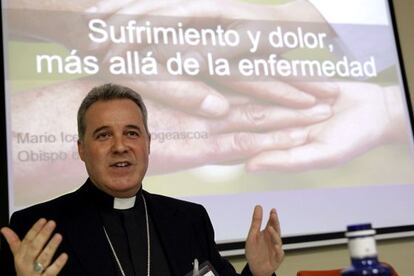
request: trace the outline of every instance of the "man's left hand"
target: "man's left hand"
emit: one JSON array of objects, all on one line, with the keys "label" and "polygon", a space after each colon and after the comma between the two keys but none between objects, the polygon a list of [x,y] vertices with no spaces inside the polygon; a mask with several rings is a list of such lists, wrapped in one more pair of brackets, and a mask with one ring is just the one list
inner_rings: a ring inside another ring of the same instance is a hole
[{"label": "man's left hand", "polygon": [[267,276],[272,274],[278,268],[282,261],[284,256],[284,252],[282,248],[281,232],[278,218],[275,208],[270,211],[269,219],[266,226],[262,231],[260,230],[263,216],[263,212],[262,207],[258,205],[255,207],[251,224],[246,242],[246,246],[245,249],[247,261],[252,274],[256,276]]}]

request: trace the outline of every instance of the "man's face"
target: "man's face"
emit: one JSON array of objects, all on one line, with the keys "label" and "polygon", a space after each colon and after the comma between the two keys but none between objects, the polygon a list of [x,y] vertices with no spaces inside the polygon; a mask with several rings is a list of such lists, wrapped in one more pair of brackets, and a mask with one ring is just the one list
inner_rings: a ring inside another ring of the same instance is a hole
[{"label": "man's face", "polygon": [[78,142],[78,149],[80,157],[85,163],[86,168],[90,178],[95,185],[106,193],[116,197],[130,197],[136,194],[140,187],[148,166],[148,160],[150,145],[149,135],[146,131],[144,126],[143,117],[139,108],[134,102],[128,99],[117,99],[106,101],[99,101],[91,105],[86,112],[84,120],[85,126],[85,134],[83,140]]}]

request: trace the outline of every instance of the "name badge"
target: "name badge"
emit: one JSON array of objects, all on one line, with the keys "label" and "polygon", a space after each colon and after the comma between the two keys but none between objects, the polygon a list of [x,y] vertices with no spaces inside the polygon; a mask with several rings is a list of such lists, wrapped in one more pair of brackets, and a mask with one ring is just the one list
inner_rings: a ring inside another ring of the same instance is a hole
[{"label": "name badge", "polygon": [[193,271],[190,272],[185,275],[186,276],[219,276],[217,272],[215,271],[213,266],[211,265],[209,261],[204,261],[200,266],[199,263],[197,259],[195,259],[193,263]]}]

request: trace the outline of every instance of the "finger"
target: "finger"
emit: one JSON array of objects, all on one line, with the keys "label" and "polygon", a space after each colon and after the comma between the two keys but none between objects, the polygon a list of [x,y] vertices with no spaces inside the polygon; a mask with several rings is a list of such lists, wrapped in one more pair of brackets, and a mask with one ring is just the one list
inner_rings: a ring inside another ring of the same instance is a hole
[{"label": "finger", "polygon": [[207,163],[210,158],[212,162],[226,162],[235,161],[247,158],[262,151],[276,149],[286,149],[301,145],[307,141],[308,132],[304,129],[288,129],[290,130],[285,130],[263,133],[252,133],[246,132],[222,134],[212,137],[210,137],[208,142],[209,146],[207,150]]},{"label": "finger", "polygon": [[31,228],[27,233],[24,238],[25,241],[32,241],[38,234],[43,228],[47,222],[47,220],[43,218],[40,218]]},{"label": "finger", "polygon": [[[99,1],[88,7],[85,11],[85,18],[90,21],[87,23],[90,24],[92,19],[100,19],[107,23],[108,18],[118,13],[120,9],[136,0],[120,0],[118,1]],[[94,55],[100,58],[102,62],[105,54],[110,48],[111,43],[108,39],[107,41],[98,43],[90,40],[90,44],[88,47],[89,50],[95,50]]]},{"label": "finger", "polygon": [[204,83],[199,81],[189,81],[178,77],[176,81],[131,81],[127,82],[128,86],[138,91],[145,96],[163,103],[180,110],[205,117],[219,117],[225,115],[229,109],[229,103],[221,94],[211,87]]},{"label": "finger", "polygon": [[271,235],[272,239],[272,241],[276,244],[282,244],[282,240],[281,238],[282,232],[281,234],[279,219],[277,214],[276,209],[272,208],[272,210],[270,210],[269,219],[267,223],[266,227]]},{"label": "finger", "polygon": [[58,275],[67,262],[68,260],[68,256],[66,253],[62,253],[53,263],[53,264],[48,267],[47,268],[43,274],[47,276]]},{"label": "finger", "polygon": [[[152,173],[166,172],[171,171],[209,164],[228,164],[239,163],[262,151],[276,149],[287,149],[291,147],[299,146],[307,141],[307,131],[302,129],[292,129],[288,130],[264,133],[230,133],[218,135],[211,135],[201,136],[199,140],[186,139],[183,141],[171,141],[171,146],[163,146],[164,140],[154,140],[154,142],[159,142],[160,148],[156,152],[151,155],[151,163],[156,165],[150,169]],[[176,146],[183,147],[190,150],[180,151],[181,157],[173,150]],[[172,161],[168,166],[164,165],[165,155]]]},{"label": "finger", "polygon": [[282,241],[279,234],[278,233],[272,226],[268,226],[267,228],[266,226],[266,231],[268,236],[269,236],[271,244],[269,244],[273,246],[274,247],[280,247],[282,245]]},{"label": "finger", "polygon": [[15,232],[11,229],[7,227],[3,227],[1,230],[1,232],[5,238],[14,256],[14,254],[16,254],[20,246],[21,242],[19,238]]},{"label": "finger", "polygon": [[44,267],[48,267],[51,262],[54,255],[58,247],[62,240],[62,236],[59,234],[55,234],[52,239],[51,239],[47,245],[39,255],[37,259]]},{"label": "finger", "polygon": [[110,52],[106,55],[104,60],[108,60],[112,56],[122,54],[126,49],[131,48],[135,50],[140,50],[146,45],[154,45],[153,49],[164,44],[153,41],[159,37],[152,36],[152,32],[148,32],[149,28],[160,26],[169,26],[172,28],[177,28],[177,23],[176,17],[171,18],[160,17],[153,14],[167,7],[171,8],[177,6],[183,0],[174,0],[170,1],[141,1],[126,5],[125,5],[120,9],[115,12],[111,12],[110,5],[111,1],[104,1],[98,9],[105,10],[110,13],[109,17],[106,20],[106,25],[118,28],[122,26],[128,26],[142,30],[144,28],[146,32],[140,32],[139,36],[137,31],[135,36],[131,35],[123,38],[127,41],[124,43],[120,43],[111,48]]},{"label": "finger", "polygon": [[276,150],[274,151],[263,152],[252,158],[247,162],[246,169],[249,171],[268,171],[272,170],[285,171],[300,171],[312,169],[318,169],[342,163],[349,159],[349,154],[342,150],[337,148],[320,144],[313,143],[298,147],[289,149],[285,151]]},{"label": "finger", "polygon": [[[258,17],[257,14],[264,14],[263,9],[259,9],[256,14],[251,11],[258,6],[246,3],[238,2],[231,5],[226,5],[220,2],[203,3],[187,1],[182,4],[179,9],[168,6],[155,12],[158,15],[168,18],[179,18],[183,26],[194,28],[200,30],[207,30],[216,32],[202,47],[187,49],[185,57],[196,57],[200,64],[207,65],[207,55],[210,54],[216,58],[224,58],[228,60],[234,57],[246,56],[246,54],[256,53],[257,49],[252,49],[251,42],[245,30],[249,30],[251,34],[257,32],[267,25],[257,21]],[[234,42],[224,44],[219,34],[224,29],[228,32],[237,33],[238,40],[237,44]],[[260,49],[260,52],[278,52],[278,49],[267,47],[267,49]],[[265,36],[263,35],[259,44],[262,45],[266,44]],[[245,19],[253,19],[248,21]]]},{"label": "finger", "polygon": [[248,95],[254,98],[284,106],[292,108],[304,108],[309,107],[315,104],[316,100],[314,96],[287,83],[278,81],[226,81],[222,80],[220,84],[234,91]]},{"label": "finger", "polygon": [[274,243],[270,246],[274,249],[273,254],[274,257],[272,259],[275,264],[273,265],[277,266],[273,269],[275,270],[280,263],[281,261],[284,257],[284,253],[282,240],[280,235],[273,227],[269,227],[268,229],[267,227],[267,232],[269,235],[272,243]]},{"label": "finger", "polygon": [[[116,28],[127,25],[133,22],[136,24],[131,27],[143,28],[147,27],[147,22],[150,24],[157,25],[157,22],[161,20],[156,17],[152,17],[144,16],[158,9],[163,8],[167,5],[174,5],[174,2],[170,1],[139,1],[137,4],[135,0],[121,0],[119,1],[100,1],[86,10],[89,18],[94,19],[98,18],[104,20],[106,26],[112,26]],[[92,44],[95,49],[99,49],[103,57],[100,59],[104,64],[109,62],[111,57],[123,54],[129,49],[140,50],[147,42],[147,35],[142,35],[140,41],[136,41],[136,38],[127,37],[125,43],[119,43],[113,44],[110,40],[104,43],[96,44]],[[137,21],[137,15],[140,15],[140,19]],[[106,54],[101,52],[106,51]]]},{"label": "finger", "polygon": [[330,81],[326,80],[328,81],[320,82],[305,82],[307,81],[299,82],[301,81],[295,82],[291,82],[291,85],[314,96],[318,98],[336,98],[340,92],[340,88],[338,84],[334,82]]},{"label": "finger", "polygon": [[52,221],[48,221],[32,241],[27,241],[23,240],[23,243],[26,247],[27,253],[27,257],[31,259],[32,260],[34,260],[42,250],[45,245],[49,239],[56,226],[55,222],[51,220]]},{"label": "finger", "polygon": [[275,229],[278,234],[279,238],[282,234],[282,231],[280,229],[280,224],[279,217],[275,208],[272,208],[271,212],[270,210],[270,214],[271,224],[274,229]]},{"label": "finger", "polygon": [[[154,14],[154,13],[158,15],[157,11],[165,8],[174,9],[175,5],[178,5],[182,0],[157,1],[145,1],[127,0],[118,1],[123,4],[115,4],[119,9],[116,14],[123,15],[141,15]],[[110,6],[115,6],[111,2],[115,1],[101,1],[100,6],[97,6],[99,12],[108,13],[113,13],[115,10]],[[115,22],[109,21],[107,23],[113,23]],[[127,2],[124,4],[121,2]]]},{"label": "finger", "polygon": [[263,214],[263,210],[261,206],[260,205],[256,205],[253,213],[251,224],[248,235],[248,238],[256,236],[260,231],[261,226],[262,222]]},{"label": "finger", "polygon": [[[209,42],[196,49],[192,48],[194,52],[188,51],[190,56],[194,56],[202,64],[206,65],[210,61],[224,58],[234,65],[231,71],[238,72],[234,75],[241,77],[249,77],[252,72],[249,68],[246,72],[235,64],[241,65],[247,60],[251,61],[260,59],[269,63],[270,56],[287,50],[287,49],[270,47],[267,40],[267,37],[264,33],[266,28],[270,28],[269,24],[262,21],[250,21],[234,19],[218,18],[204,20],[202,25],[198,22],[191,22],[191,26],[198,24],[197,29],[209,29],[217,33],[221,31],[221,28],[225,28],[227,32],[237,34],[237,43],[229,41],[227,42],[220,42],[220,35],[213,36]],[[276,74],[257,74],[256,77],[265,77],[267,81],[271,79],[269,75],[273,76]],[[257,33],[263,34],[258,37]],[[251,44],[254,39],[255,43]]]},{"label": "finger", "polygon": [[100,1],[96,2],[93,6],[91,6],[85,10],[88,13],[93,13],[95,18],[99,14],[114,13],[116,12],[127,5],[136,0],[118,0],[116,1]]},{"label": "finger", "polygon": [[272,209],[269,214],[269,217],[266,224],[266,228],[269,227],[273,226],[272,225],[272,210],[274,209]]},{"label": "finger", "polygon": [[212,17],[212,23],[216,19],[221,17],[223,13],[222,9],[217,7],[214,3],[193,1],[184,1],[179,8],[171,5],[167,5],[162,9],[156,10],[156,15],[180,18],[184,20],[196,20],[199,18],[208,17]]},{"label": "finger", "polygon": [[333,115],[332,109],[330,105],[322,104],[314,106],[310,108],[298,110],[280,107],[258,105],[256,104],[246,104],[233,107],[225,118],[217,122],[215,120],[211,125],[211,132],[215,133],[232,132],[245,130],[256,131],[265,131],[270,129],[275,130],[286,128],[292,128],[304,126],[317,123],[325,120],[329,118]]}]

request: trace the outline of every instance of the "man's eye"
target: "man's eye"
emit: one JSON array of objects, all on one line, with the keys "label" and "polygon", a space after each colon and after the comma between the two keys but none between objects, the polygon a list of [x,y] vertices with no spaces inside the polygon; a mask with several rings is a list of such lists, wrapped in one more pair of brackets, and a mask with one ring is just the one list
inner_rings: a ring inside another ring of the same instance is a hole
[{"label": "man's eye", "polygon": [[105,133],[107,132],[103,133],[99,133],[96,137],[98,139],[105,139],[110,137],[110,133]]},{"label": "man's eye", "polygon": [[127,136],[134,137],[138,137],[139,135],[139,133],[135,131],[128,131],[127,134]]}]

